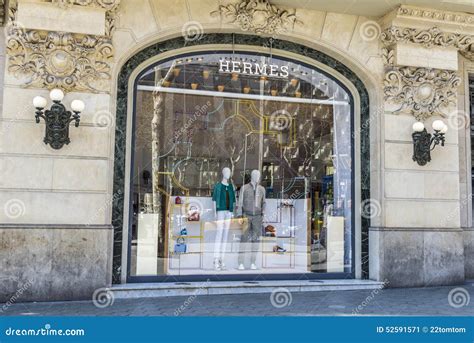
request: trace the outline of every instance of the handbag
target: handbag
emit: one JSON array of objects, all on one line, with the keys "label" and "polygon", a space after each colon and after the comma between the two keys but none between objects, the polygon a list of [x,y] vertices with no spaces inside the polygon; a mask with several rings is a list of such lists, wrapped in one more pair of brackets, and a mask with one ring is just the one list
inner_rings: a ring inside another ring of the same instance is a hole
[{"label": "handbag", "polygon": [[189,208],[187,220],[190,221],[200,221],[200,216],[199,209],[196,207],[198,206],[192,206]]},{"label": "handbag", "polygon": [[180,231],[180,235],[182,236],[186,236],[188,233],[187,234],[187,230],[188,229],[184,228]]},{"label": "handbag", "polygon": [[175,204],[179,205],[182,204],[182,201],[180,197],[178,195],[175,199]]},{"label": "handbag", "polygon": [[267,225],[265,228],[265,236],[270,237],[275,237],[276,235],[276,231],[275,227],[271,225]]},{"label": "handbag", "polygon": [[186,253],[187,247],[186,242],[185,244],[185,240],[183,237],[179,237],[176,242],[175,246],[174,247],[174,252],[177,253]]}]

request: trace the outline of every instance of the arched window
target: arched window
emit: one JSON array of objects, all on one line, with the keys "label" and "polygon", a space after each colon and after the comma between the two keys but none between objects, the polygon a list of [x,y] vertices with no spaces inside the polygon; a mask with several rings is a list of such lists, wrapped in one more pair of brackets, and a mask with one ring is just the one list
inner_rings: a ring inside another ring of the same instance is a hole
[{"label": "arched window", "polygon": [[328,75],[312,66],[279,57],[247,52],[214,51],[176,57],[151,66],[141,73],[136,81],[132,155],[129,277],[161,277],[178,276],[239,275],[246,278],[259,273],[272,275],[334,273],[353,274],[353,131],[352,98],[345,88]]}]

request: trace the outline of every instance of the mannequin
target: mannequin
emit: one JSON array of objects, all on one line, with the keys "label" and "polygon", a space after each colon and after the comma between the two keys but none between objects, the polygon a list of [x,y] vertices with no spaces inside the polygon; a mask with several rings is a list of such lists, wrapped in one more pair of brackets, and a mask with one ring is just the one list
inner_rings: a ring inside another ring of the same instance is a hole
[{"label": "mannequin", "polygon": [[225,270],[225,263],[224,261],[228,235],[234,208],[235,200],[235,193],[234,186],[230,183],[231,171],[229,168],[225,167],[222,171],[222,180],[214,186],[213,197],[214,211],[217,227],[216,238],[214,248],[214,270]]},{"label": "mannequin", "polygon": [[242,213],[243,217],[247,218],[247,225],[244,227],[241,240],[241,245],[239,257],[239,270],[245,270],[245,261],[248,249],[250,247],[250,269],[257,270],[256,261],[259,240],[262,233],[263,218],[265,209],[266,198],[264,186],[259,185],[261,174],[259,170],[253,170],[251,173],[251,182],[243,186],[240,192],[238,208]]}]

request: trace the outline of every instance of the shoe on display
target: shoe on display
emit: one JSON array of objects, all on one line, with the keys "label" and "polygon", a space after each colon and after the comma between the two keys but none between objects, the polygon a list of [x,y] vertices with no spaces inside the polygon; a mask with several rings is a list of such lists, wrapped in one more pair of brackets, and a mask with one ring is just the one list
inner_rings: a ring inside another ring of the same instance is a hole
[{"label": "shoe on display", "polygon": [[253,270],[257,270],[257,266],[255,264],[251,264],[251,265],[250,269]]},{"label": "shoe on display", "polygon": [[283,253],[287,251],[287,250],[281,247],[276,245],[276,246],[273,247],[273,252],[279,253]]},{"label": "shoe on display", "polygon": [[239,264],[238,269],[239,270],[245,270],[245,268],[243,264]]}]

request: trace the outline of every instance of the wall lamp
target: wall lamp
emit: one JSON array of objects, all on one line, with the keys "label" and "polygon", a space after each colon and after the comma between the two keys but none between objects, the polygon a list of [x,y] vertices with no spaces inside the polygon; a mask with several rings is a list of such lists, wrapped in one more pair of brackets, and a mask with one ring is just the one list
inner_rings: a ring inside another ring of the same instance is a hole
[{"label": "wall lamp", "polygon": [[63,91],[59,89],[53,89],[50,93],[50,98],[53,102],[51,109],[43,111],[47,104],[47,99],[37,95],[33,100],[33,104],[36,109],[36,123],[40,123],[40,118],[44,119],[46,125],[44,141],[45,144],[49,144],[54,149],[61,149],[66,143],[66,145],[70,143],[69,132],[69,127],[71,122],[75,121],[75,127],[79,127],[80,119],[80,113],[84,110],[85,106],[84,102],[80,100],[73,100],[71,104],[72,114],[61,102],[64,97]]},{"label": "wall lamp", "polygon": [[431,157],[430,152],[438,145],[444,146],[445,140],[445,134],[448,129],[447,125],[441,120],[437,120],[433,122],[432,127],[434,131],[433,135],[427,132],[425,125],[421,122],[417,122],[413,124],[413,132],[412,136],[413,140],[414,148],[413,160],[421,166],[425,165],[431,161]]}]

